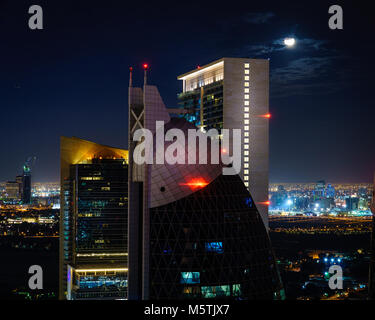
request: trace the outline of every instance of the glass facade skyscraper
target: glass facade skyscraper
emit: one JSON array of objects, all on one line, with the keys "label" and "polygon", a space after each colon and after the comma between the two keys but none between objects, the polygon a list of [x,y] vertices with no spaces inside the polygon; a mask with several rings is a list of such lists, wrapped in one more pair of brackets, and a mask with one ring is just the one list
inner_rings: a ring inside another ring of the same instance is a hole
[{"label": "glass facade skyscraper", "polygon": [[62,172],[61,190],[60,263],[60,298],[72,300],[89,299],[127,299],[127,258],[128,254],[127,245],[127,227],[128,185],[127,181],[128,171],[127,151],[103,146],[79,139],[63,137],[61,142]]},{"label": "glass facade skyscraper", "polygon": [[[232,58],[222,58],[178,76],[182,83],[182,91],[178,96],[180,110],[184,110],[179,115],[195,125],[203,131],[214,129],[219,130],[219,138],[222,138],[222,129],[241,129],[242,133],[241,150],[241,158],[242,166],[239,174],[244,184],[253,196],[266,228],[268,228],[268,161],[269,155],[268,122],[270,117],[269,110],[269,61],[264,59]],[[232,154],[233,150],[228,150],[228,154]]]},{"label": "glass facade skyscraper", "polygon": [[159,207],[152,208],[150,214],[150,241],[151,245],[150,274],[150,299],[216,298],[239,299],[281,299],[284,295],[269,238],[261,217],[251,196],[238,175],[220,175],[204,188],[186,197]]}]

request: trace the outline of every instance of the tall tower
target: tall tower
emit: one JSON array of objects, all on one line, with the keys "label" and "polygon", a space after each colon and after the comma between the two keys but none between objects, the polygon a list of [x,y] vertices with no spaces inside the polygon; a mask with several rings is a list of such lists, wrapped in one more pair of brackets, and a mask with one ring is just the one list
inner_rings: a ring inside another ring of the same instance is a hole
[{"label": "tall tower", "polygon": [[129,122],[128,127],[129,171],[128,179],[129,189],[129,279],[129,299],[148,299],[149,293],[149,227],[149,200],[151,183],[148,172],[149,166],[147,165],[138,166],[134,161],[133,154],[137,143],[134,139],[134,133],[139,129],[147,129],[154,133],[156,121],[170,122],[170,117],[163,101],[156,86],[148,85],[147,80],[148,65],[144,63],[144,81],[143,88],[133,87],[132,74],[134,69],[130,68],[130,73],[128,97],[129,114],[128,116]]},{"label": "tall tower", "polygon": [[[197,127],[192,123],[183,119],[169,116],[180,111],[167,109],[156,87],[147,84],[147,73],[148,67],[146,64],[143,88],[132,87],[132,69],[130,70],[129,103],[129,299],[145,299],[225,298],[234,299],[277,299],[283,296],[282,286],[268,235],[257,205],[239,175],[227,176],[222,174],[223,164],[210,164],[210,153],[207,154],[207,164],[180,164],[156,163],[156,154],[165,153],[174,141],[165,142],[165,146],[157,147],[156,138],[157,133],[166,134],[171,129],[178,129],[187,139],[189,130],[197,131]],[[134,152],[144,141],[133,141],[138,135],[137,129],[148,129],[147,134],[152,133],[152,164],[140,164],[135,160],[139,155]],[[182,156],[187,159],[189,141],[180,141],[176,140],[185,151]],[[163,131],[156,127],[156,121],[165,121]],[[209,151],[213,141],[206,136]],[[195,159],[200,159],[198,150]]]},{"label": "tall tower", "polygon": [[23,167],[23,171],[22,190],[22,203],[25,204],[30,204],[31,202],[31,169],[32,165],[35,160],[35,157],[29,157],[25,163]]},{"label": "tall tower", "polygon": [[76,138],[61,137],[60,151],[61,161],[61,200],[60,223],[60,253],[59,298],[72,300],[113,299],[127,299],[127,275],[128,269],[127,260],[128,256],[127,243],[127,220],[128,192],[127,180],[128,172],[128,151],[101,145]]},{"label": "tall tower", "polygon": [[182,81],[183,90],[179,97],[179,106],[187,111],[182,117],[206,131],[212,128],[219,130],[224,129],[241,129],[243,133],[241,147],[242,168],[239,175],[258,205],[258,209],[267,228],[268,228],[268,193],[269,149],[269,61],[261,59],[231,58],[222,58],[179,76],[178,79]]}]

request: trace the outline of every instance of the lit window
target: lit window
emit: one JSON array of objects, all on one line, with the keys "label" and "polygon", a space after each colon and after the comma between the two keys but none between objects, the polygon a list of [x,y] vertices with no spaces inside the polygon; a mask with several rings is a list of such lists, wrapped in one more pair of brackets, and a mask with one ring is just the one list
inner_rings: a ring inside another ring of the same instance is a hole
[{"label": "lit window", "polygon": [[245,119],[244,122],[245,124],[249,124],[249,120],[247,119]]},{"label": "lit window", "polygon": [[232,285],[232,292],[233,296],[239,296],[241,295],[241,291],[240,284],[236,284]]},{"label": "lit window", "polygon": [[244,153],[245,156],[248,156],[249,155],[249,151],[247,150],[245,150]]},{"label": "lit window", "polygon": [[[249,162],[249,157],[244,157],[244,162]],[[246,150],[245,153],[248,153]]]},{"label": "lit window", "polygon": [[245,63],[244,66],[245,68],[249,68],[250,67],[249,63]]},{"label": "lit window", "polygon": [[244,113],[244,117],[247,118],[249,118],[249,114],[248,113]]},{"label": "lit window", "polygon": [[245,93],[249,93],[249,88],[245,88],[244,91]]},{"label": "lit window", "polygon": [[244,147],[244,149],[249,149],[249,145],[245,144]]},{"label": "lit window", "polygon": [[245,94],[244,97],[245,100],[248,100],[249,99],[249,95],[247,94]]},{"label": "lit window", "polygon": [[248,176],[244,176],[244,180],[247,181],[249,180],[249,177]]},{"label": "lit window", "polygon": [[247,137],[249,137],[249,132],[244,132],[244,136]]},{"label": "lit window", "polygon": [[245,138],[244,141],[245,143],[249,143],[249,138]]},{"label": "lit window", "polygon": [[249,185],[249,184],[250,183],[246,182],[244,183],[247,188]]},{"label": "lit window", "polygon": [[210,252],[223,253],[223,243],[221,242],[208,242],[210,243],[205,243],[205,248],[207,252]]},{"label": "lit window", "polygon": [[245,81],[249,81],[250,80],[249,76],[245,76],[244,79]]},{"label": "lit window", "polygon": [[244,105],[247,106],[249,106],[249,101],[244,101]]},{"label": "lit window", "polygon": [[244,86],[247,87],[249,87],[249,82],[244,82]]},{"label": "lit window", "polygon": [[249,174],[249,170],[244,170],[244,174],[247,175]]},{"label": "lit window", "polygon": [[249,74],[249,70],[247,69],[245,69],[245,74]]},{"label": "lit window", "polygon": [[247,131],[249,130],[249,126],[244,126],[244,130]]},{"label": "lit window", "polygon": [[181,276],[180,283],[200,283],[200,272],[181,272]]},{"label": "lit window", "polygon": [[230,286],[228,285],[223,285],[219,286],[202,286],[201,289],[202,298],[212,298],[229,296],[231,295],[230,288]]},{"label": "lit window", "polygon": [[244,168],[249,168],[249,164],[247,163],[245,163],[244,166]]}]

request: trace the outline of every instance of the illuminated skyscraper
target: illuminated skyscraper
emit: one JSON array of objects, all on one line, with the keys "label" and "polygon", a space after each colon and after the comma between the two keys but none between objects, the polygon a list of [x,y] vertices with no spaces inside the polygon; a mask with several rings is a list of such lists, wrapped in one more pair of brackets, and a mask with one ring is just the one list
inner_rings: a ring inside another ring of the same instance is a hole
[{"label": "illuminated skyscraper", "polygon": [[179,76],[178,79],[182,81],[183,91],[179,96],[180,107],[186,111],[183,117],[206,132],[213,127],[218,130],[225,129],[242,129],[242,141],[241,145],[242,167],[239,175],[250,192],[255,201],[258,205],[258,209],[267,228],[268,228],[268,202],[269,132],[269,88],[269,61],[262,59],[230,58],[223,58]]},{"label": "illuminated skyscraper", "polygon": [[[129,91],[129,284],[129,299],[173,299],[196,298],[259,299],[282,299],[283,291],[269,237],[255,202],[239,175],[222,175],[223,164],[210,164],[210,153],[207,164],[156,164],[155,157],[152,164],[138,164],[134,161],[133,152],[139,143],[133,141],[136,129],[146,128],[155,134],[157,121],[165,121],[163,135],[170,129],[181,129],[187,139],[189,129],[198,129],[192,123],[181,118],[173,118],[168,114],[176,112],[166,108],[156,86],[149,86],[146,81],[147,66],[145,66],[145,82],[143,88],[133,87],[131,77]],[[153,140],[153,156],[164,152],[173,142],[165,142],[164,149],[157,149]],[[188,141],[184,141],[185,159],[187,155]]]},{"label": "illuminated skyscraper", "polygon": [[99,299],[127,299],[127,258],[128,254],[127,247],[128,167],[128,151],[105,146],[76,138],[62,137],[60,146],[61,158],[61,200],[60,223],[60,288],[59,295],[60,299],[76,300]]}]

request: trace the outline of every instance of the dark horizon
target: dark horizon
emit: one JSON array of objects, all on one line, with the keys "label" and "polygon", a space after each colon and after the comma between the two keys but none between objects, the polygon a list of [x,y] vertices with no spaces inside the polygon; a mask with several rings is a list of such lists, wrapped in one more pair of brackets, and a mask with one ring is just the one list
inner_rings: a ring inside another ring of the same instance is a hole
[{"label": "dark horizon", "polygon": [[[0,56],[4,62],[0,84],[0,104],[2,112],[0,123],[3,155],[0,159],[0,181],[14,180],[21,171],[23,162],[30,156],[38,157],[33,172],[34,182],[59,181],[59,136],[74,136],[103,144],[127,149],[127,102],[128,68],[134,66],[134,86],[142,84],[142,63],[147,62],[150,66],[149,83],[157,85],[168,108],[176,106],[181,84],[176,78],[181,74],[222,57],[270,58],[270,109],[272,116],[270,124],[270,183],[325,180],[330,183],[372,183],[375,169],[375,138],[372,82],[374,65],[372,54],[375,44],[371,41],[374,22],[370,11],[364,5],[341,1],[344,12],[344,30],[331,31],[328,27],[328,3],[324,1],[302,3],[293,1],[286,3],[274,1],[212,9],[209,3],[186,7],[180,6],[137,7],[115,1],[107,1],[105,5],[93,0],[88,4],[66,1],[62,4],[36,0],[32,4],[41,5],[44,11],[44,30],[32,31],[27,26],[29,1],[8,1],[0,3],[2,49]],[[297,39],[297,46],[291,50],[279,45],[280,41],[290,35]]]}]

